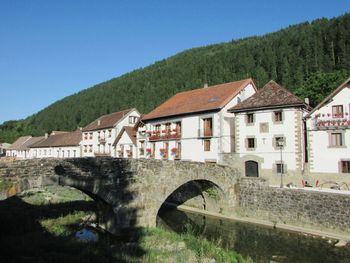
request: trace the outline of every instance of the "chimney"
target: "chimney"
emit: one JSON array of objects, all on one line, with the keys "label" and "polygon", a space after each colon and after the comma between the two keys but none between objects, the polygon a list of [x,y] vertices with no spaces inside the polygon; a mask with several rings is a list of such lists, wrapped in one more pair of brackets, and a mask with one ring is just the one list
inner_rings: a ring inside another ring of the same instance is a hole
[{"label": "chimney", "polygon": [[97,120],[97,125],[100,126],[101,124],[101,120]]},{"label": "chimney", "polygon": [[309,99],[310,98],[305,98],[304,100],[307,105],[309,105],[310,104]]},{"label": "chimney", "polygon": [[208,83],[204,83],[204,88],[208,88]]},{"label": "chimney", "polygon": [[49,136],[48,133],[45,133],[45,138],[46,140]]}]

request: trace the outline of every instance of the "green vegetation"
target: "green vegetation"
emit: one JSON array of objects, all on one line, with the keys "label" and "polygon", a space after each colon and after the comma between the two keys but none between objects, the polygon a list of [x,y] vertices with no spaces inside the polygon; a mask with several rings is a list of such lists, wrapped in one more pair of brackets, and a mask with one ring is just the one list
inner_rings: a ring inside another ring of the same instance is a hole
[{"label": "green vegetation", "polygon": [[94,216],[95,204],[86,196],[73,188],[53,186],[34,192],[26,192],[20,196],[16,196],[0,202],[0,262],[92,262],[96,263],[119,262],[200,262],[207,260],[214,259],[218,262],[248,262],[235,252],[221,248],[216,244],[205,239],[195,237],[190,229],[186,234],[178,234],[157,228],[143,229],[139,230],[139,238],[131,242],[124,242],[100,231],[99,242],[91,243],[80,241],[75,238],[75,233],[83,227],[82,223]]},{"label": "green vegetation", "polygon": [[0,192],[1,192],[5,191],[9,189],[13,186],[13,182],[8,180],[2,179],[0,179]]},{"label": "green vegetation", "polygon": [[34,115],[20,121],[10,121],[3,123],[0,127],[0,141],[13,142],[18,136],[26,134],[39,135],[51,130],[73,130],[80,126],[84,126],[101,115],[128,108],[135,107],[145,114],[176,93],[195,88],[202,87],[205,82],[211,85],[252,77],[258,87],[262,87],[268,80],[273,79],[302,97],[310,97],[312,106],[316,104],[350,74],[350,13],[333,19],[319,19],[311,23],[304,23],[286,28],[277,32],[258,37],[252,37],[188,50],[166,59],[87,89],[58,101]]}]

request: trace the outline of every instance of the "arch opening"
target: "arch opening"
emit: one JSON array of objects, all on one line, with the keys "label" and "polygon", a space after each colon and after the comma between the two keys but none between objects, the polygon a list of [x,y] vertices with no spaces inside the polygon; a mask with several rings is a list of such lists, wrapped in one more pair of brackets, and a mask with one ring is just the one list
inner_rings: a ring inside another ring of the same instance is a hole
[{"label": "arch opening", "polygon": [[[169,218],[169,211],[175,210],[184,210],[191,211],[195,213],[199,210],[223,214],[230,209],[227,200],[225,192],[216,184],[210,181],[206,180],[192,180],[182,185],[176,189],[168,196],[160,207],[157,213],[157,225],[164,225],[162,226],[171,225],[166,222],[173,219]],[[175,213],[179,216],[183,216],[188,217],[186,215],[179,213]]]},{"label": "arch opening", "polygon": [[259,177],[259,166],[258,162],[251,160],[249,160],[245,162],[245,176],[248,177]]}]

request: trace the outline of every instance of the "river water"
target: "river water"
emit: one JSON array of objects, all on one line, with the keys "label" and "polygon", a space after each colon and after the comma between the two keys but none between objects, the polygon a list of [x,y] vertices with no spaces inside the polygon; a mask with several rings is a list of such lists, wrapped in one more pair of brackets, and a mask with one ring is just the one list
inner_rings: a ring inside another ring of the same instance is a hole
[{"label": "river water", "polygon": [[250,257],[255,262],[288,262],[295,263],[300,262],[331,263],[342,262],[340,263],[350,262],[350,248],[339,248],[334,246],[334,240],[324,239],[308,235],[290,232],[269,227],[260,226],[248,223],[244,223],[191,213],[181,211],[167,207],[160,210],[157,221],[157,225],[164,228],[169,229],[178,233],[191,232],[199,236],[204,237],[210,240],[220,242],[221,246],[230,249],[234,250],[246,257]]}]

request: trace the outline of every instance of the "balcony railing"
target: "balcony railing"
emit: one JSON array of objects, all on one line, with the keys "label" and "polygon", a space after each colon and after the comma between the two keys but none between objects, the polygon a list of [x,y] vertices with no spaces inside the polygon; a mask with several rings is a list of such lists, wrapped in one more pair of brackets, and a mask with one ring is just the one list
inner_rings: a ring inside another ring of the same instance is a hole
[{"label": "balcony railing", "polygon": [[349,113],[345,112],[346,113],[332,114],[317,114],[313,119],[312,125],[313,129],[322,129],[343,128],[349,128],[350,124],[350,118]]},{"label": "balcony railing", "polygon": [[146,133],[149,135],[149,140],[151,141],[168,140],[177,139],[181,138],[181,134],[175,131],[163,131],[161,132],[150,132]]},{"label": "balcony railing", "polygon": [[213,136],[213,132],[212,129],[199,129],[198,132],[198,137],[211,137]]}]

